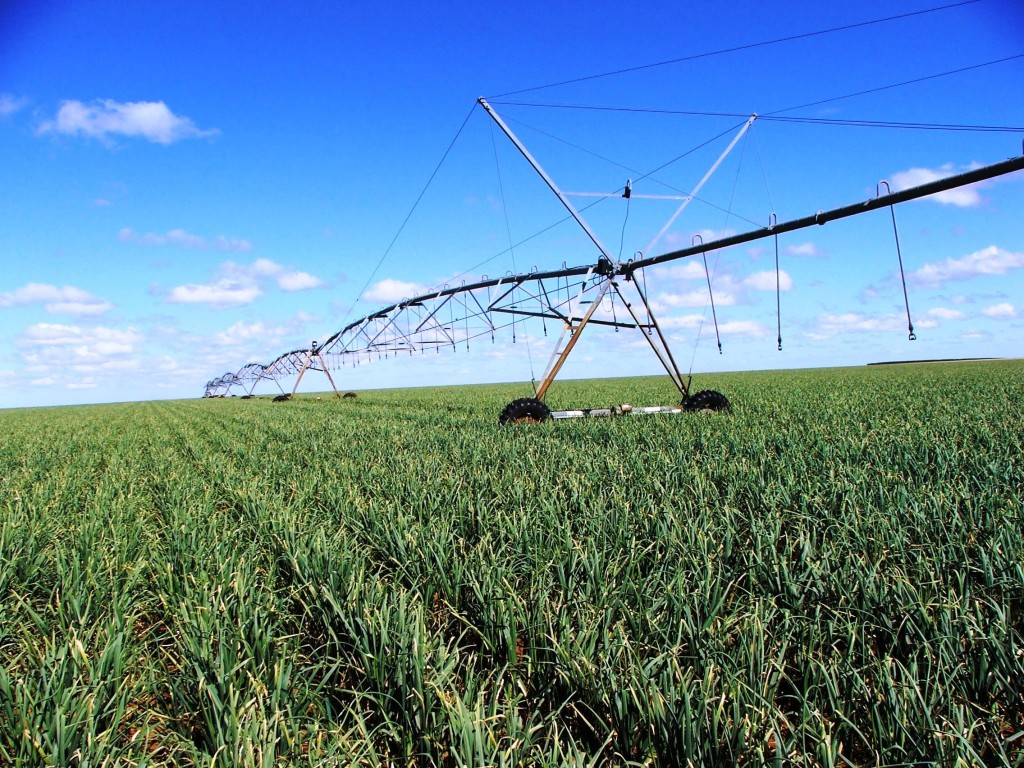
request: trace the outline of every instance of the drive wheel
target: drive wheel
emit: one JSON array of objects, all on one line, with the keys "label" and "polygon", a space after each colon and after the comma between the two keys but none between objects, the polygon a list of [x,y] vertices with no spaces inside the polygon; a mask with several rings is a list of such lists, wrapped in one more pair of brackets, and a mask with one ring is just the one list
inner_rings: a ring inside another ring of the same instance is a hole
[{"label": "drive wheel", "polygon": [[712,390],[705,390],[695,393],[683,401],[682,405],[685,411],[706,413],[717,412],[731,412],[731,405],[727,398],[719,392]]},{"label": "drive wheel", "polygon": [[522,398],[513,401],[506,406],[499,417],[499,424],[502,425],[519,423],[536,424],[551,418],[551,412],[548,406],[540,400],[535,398]]}]

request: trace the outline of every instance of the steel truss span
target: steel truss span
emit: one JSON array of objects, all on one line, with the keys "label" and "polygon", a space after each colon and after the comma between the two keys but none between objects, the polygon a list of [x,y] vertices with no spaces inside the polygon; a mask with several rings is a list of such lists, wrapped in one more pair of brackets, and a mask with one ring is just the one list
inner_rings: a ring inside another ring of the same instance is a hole
[{"label": "steel truss span", "polygon": [[[769,226],[682,249],[622,262],[613,258],[569,200],[485,100],[481,104],[601,252],[595,264],[513,275],[450,286],[386,306],[345,326],[321,344],[286,352],[267,364],[252,362],[206,383],[204,397],[224,397],[238,387],[249,397],[263,380],[273,381],[280,391],[277,401],[291,398],[307,370],[322,371],[328,378],[336,396],[341,397],[330,371],[390,358],[437,352],[483,340],[493,341],[499,332],[515,334],[526,320],[540,320],[547,335],[549,321],[561,335],[532,398],[517,399],[501,413],[500,423],[532,422],[583,416],[731,410],[731,405],[723,394],[708,390],[691,394],[689,380],[680,372],[647,298],[643,273],[645,268],[811,227],[943,192],[1024,169],[1024,155],[904,190],[887,192],[862,201],[781,223],[771,222]],[[542,399],[587,325],[637,330],[650,346],[682,396],[679,405],[642,408],[623,406],[587,411],[550,411]],[[736,143],[736,138],[670,220],[671,224]],[[281,387],[280,379],[297,376],[290,394]],[[757,117],[753,115],[742,131]]]}]

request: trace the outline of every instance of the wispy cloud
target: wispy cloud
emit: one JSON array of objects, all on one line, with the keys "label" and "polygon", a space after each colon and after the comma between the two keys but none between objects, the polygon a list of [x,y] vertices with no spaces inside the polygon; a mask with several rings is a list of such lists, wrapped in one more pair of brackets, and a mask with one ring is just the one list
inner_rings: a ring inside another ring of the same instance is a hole
[{"label": "wispy cloud", "polygon": [[973,329],[962,334],[961,333],[961,338],[970,341],[975,341],[988,340],[992,338],[992,334],[988,332]]},{"label": "wispy cloud", "polygon": [[928,310],[928,314],[931,316],[947,320],[955,320],[964,318],[965,314],[961,311],[942,307],[935,307]]},{"label": "wispy cloud", "polygon": [[273,326],[261,321],[250,323],[239,321],[223,331],[215,333],[212,339],[213,343],[219,346],[239,346],[244,345],[253,340],[268,341],[278,341],[287,331],[283,326]]},{"label": "wispy cloud", "polygon": [[[709,302],[709,294],[707,289],[696,288],[692,290],[678,293],[661,293],[657,295],[656,303],[664,306],[682,308],[705,307]],[[714,302],[716,306],[730,306],[737,303],[737,295],[729,290],[722,290],[716,287],[714,291]]]},{"label": "wispy cloud", "polygon": [[156,143],[167,145],[186,139],[210,137],[220,133],[215,129],[200,129],[187,117],[175,115],[163,101],[118,102],[107,98],[87,104],[77,100],[63,101],[54,119],[43,122],[38,129],[39,134],[52,133],[75,136],[79,135],[104,140],[111,136],[138,137]]},{"label": "wispy cloud", "polygon": [[785,248],[785,253],[789,255],[809,257],[819,257],[825,255],[825,252],[812,242],[808,241],[800,244],[790,245]]},{"label": "wispy cloud", "polygon": [[0,307],[7,307],[42,304],[47,312],[55,314],[84,315],[97,315],[106,313],[115,306],[108,301],[95,296],[79,288],[72,286],[57,287],[50,284],[30,283],[11,292],[0,293]]},{"label": "wispy cloud", "polygon": [[928,263],[908,275],[911,282],[918,285],[930,287],[938,287],[947,282],[964,280],[984,276],[996,276],[1003,275],[1015,269],[1024,268],[1024,252],[1011,252],[993,245],[960,258],[948,258],[943,261]]},{"label": "wispy cloud", "polygon": [[655,277],[664,279],[693,280],[698,279],[704,280],[706,274],[702,261],[695,259],[691,259],[669,266],[659,266],[652,268],[651,272]]},{"label": "wispy cloud", "polygon": [[[760,322],[746,320],[733,320],[719,323],[718,328],[720,334],[724,336],[739,336],[760,337],[765,335],[765,328]],[[666,330],[675,330],[680,329],[693,330],[711,322],[710,313],[706,315],[694,314],[679,316],[666,315],[659,319],[659,325]]]},{"label": "wispy cloud", "polygon": [[108,358],[131,354],[135,351],[135,345],[143,340],[143,335],[131,327],[125,330],[103,327],[84,328],[72,325],[41,323],[28,327],[19,338],[16,344],[21,348],[31,350],[25,357],[31,363],[45,363],[49,359],[71,364],[98,363]]},{"label": "wispy cloud", "polygon": [[774,291],[777,289],[783,291],[787,291],[791,290],[793,285],[791,277],[785,270],[779,270],[778,274],[772,270],[754,272],[743,280],[743,285],[754,290],[763,291]]},{"label": "wispy cloud", "polygon": [[[211,241],[202,236],[190,233],[182,229],[173,229],[165,233],[151,233],[140,234],[129,228],[122,228],[118,233],[118,239],[122,242],[137,244],[158,246],[171,245],[192,249],[204,249],[209,247]],[[212,239],[212,243],[215,248],[223,252],[247,252],[253,247],[250,241],[238,238],[230,238],[223,235],[218,235]]]},{"label": "wispy cloud", "polygon": [[[819,340],[830,338],[839,335],[857,333],[897,332],[907,330],[906,315],[894,314],[871,316],[853,312],[839,314],[824,314],[815,319],[815,327],[804,334],[809,338]],[[915,324],[915,330],[922,330],[936,327],[936,321],[925,319]]]},{"label": "wispy cloud", "polygon": [[0,119],[13,114],[21,109],[29,103],[28,99],[16,97],[8,93],[0,93]]},{"label": "wispy cloud", "polygon": [[50,323],[38,323],[25,329],[14,342],[23,359],[22,372],[32,377],[29,382],[32,387],[62,387],[69,390],[91,389],[113,380],[120,380],[127,374],[142,370],[144,363],[139,358],[140,345],[145,341],[144,335],[134,328],[89,327]]},{"label": "wispy cloud", "polygon": [[214,246],[219,250],[225,252],[246,252],[251,250],[252,246],[251,242],[245,239],[237,238],[230,238],[223,235],[218,235],[213,240]]},{"label": "wispy cloud", "polygon": [[759,337],[765,334],[764,327],[759,323],[755,321],[748,321],[738,320],[736,321],[728,321],[720,324],[719,329],[720,333],[725,336],[750,336]]},{"label": "wispy cloud", "polygon": [[686,249],[701,244],[707,244],[730,237],[737,234],[736,230],[729,228],[718,230],[705,228],[688,232],[681,232],[669,231],[659,240],[654,243],[654,250],[646,249],[651,252],[644,255],[652,255],[656,253]]}]

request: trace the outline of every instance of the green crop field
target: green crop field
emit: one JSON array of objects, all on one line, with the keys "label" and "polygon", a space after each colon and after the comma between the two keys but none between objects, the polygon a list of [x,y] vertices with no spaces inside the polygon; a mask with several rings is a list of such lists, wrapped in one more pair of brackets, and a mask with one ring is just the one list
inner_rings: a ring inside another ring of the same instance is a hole
[{"label": "green crop field", "polygon": [[[525,385],[364,392],[354,401],[306,396],[285,404],[234,398],[0,412],[0,765],[724,765],[1024,764],[1024,363],[981,362],[708,376],[695,383],[727,393],[735,413],[580,420],[498,428],[497,414]],[[667,403],[679,399],[665,378],[559,383],[548,398],[553,407]]]}]

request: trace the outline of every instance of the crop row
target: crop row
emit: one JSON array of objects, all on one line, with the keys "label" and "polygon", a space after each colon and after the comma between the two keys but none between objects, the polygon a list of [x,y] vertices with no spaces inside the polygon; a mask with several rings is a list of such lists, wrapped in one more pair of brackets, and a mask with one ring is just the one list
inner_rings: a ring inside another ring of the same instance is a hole
[{"label": "crop row", "polygon": [[[587,420],[498,429],[493,415],[521,389],[511,386],[370,392],[348,401],[307,397],[283,404],[233,399],[0,412],[0,761],[28,765],[405,765],[808,764],[1024,763],[1024,433],[1018,411],[1024,392],[1019,362],[724,375],[710,384],[728,392],[736,413]],[[671,401],[662,379],[562,383],[551,395],[554,407]]]}]

